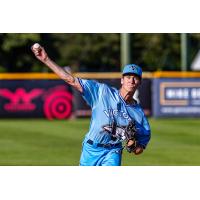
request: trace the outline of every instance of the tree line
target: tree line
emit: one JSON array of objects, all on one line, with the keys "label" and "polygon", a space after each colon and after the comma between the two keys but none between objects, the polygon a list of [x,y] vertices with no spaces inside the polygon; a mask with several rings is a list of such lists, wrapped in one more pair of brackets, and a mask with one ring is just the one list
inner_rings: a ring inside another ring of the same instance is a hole
[{"label": "tree line", "polygon": [[[121,70],[120,61],[120,33],[0,33],[0,72],[46,72],[49,70],[39,62],[35,58],[31,51],[30,46],[37,42],[44,46],[50,57],[62,66],[70,66],[75,73],[76,71],[83,72],[117,72]],[[132,33],[130,42],[131,54],[131,62],[140,65],[144,71],[155,71],[160,70],[177,71],[181,70],[180,39],[180,34],[176,33]],[[199,49],[200,43],[200,34],[196,33],[189,34],[189,62],[191,63]]]}]

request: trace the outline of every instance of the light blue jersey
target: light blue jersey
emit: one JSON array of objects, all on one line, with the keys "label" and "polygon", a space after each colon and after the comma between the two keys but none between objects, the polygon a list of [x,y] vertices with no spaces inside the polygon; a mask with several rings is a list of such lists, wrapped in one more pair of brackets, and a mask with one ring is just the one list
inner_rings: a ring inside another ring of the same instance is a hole
[{"label": "light blue jersey", "polygon": [[[80,165],[90,165],[90,164],[85,161],[93,160],[98,158],[99,153],[96,154],[94,159],[88,155],[86,157],[86,151],[84,151],[84,146],[88,146],[90,149],[92,145],[97,153],[97,147],[98,148],[104,148],[94,144],[112,144],[114,147],[109,149],[115,149],[118,156],[121,148],[122,150],[121,143],[125,138],[124,132],[126,128],[131,122],[135,122],[137,131],[136,136],[137,143],[145,148],[148,143],[150,139],[150,127],[148,122],[140,105],[136,102],[132,105],[126,104],[122,97],[117,89],[101,83],[92,80],[78,79],[82,87],[83,91],[82,95],[85,100],[92,110],[92,114],[89,131],[86,135],[85,139],[83,143],[83,148],[81,158]],[[117,163],[109,164],[107,165],[120,165],[121,156],[113,160],[117,160]],[[91,163],[91,165],[103,165],[98,159],[95,163]],[[102,156],[105,154],[101,152],[101,158],[103,162]],[[93,151],[87,149],[87,153]],[[104,150],[109,152],[108,149]]]}]

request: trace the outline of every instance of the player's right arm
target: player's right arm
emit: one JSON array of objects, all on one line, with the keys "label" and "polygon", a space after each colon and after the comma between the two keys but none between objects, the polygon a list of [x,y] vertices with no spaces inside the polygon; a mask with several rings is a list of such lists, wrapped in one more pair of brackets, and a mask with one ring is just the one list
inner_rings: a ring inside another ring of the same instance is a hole
[{"label": "player's right arm", "polygon": [[61,67],[55,63],[55,62],[50,59],[44,48],[40,46],[40,48],[36,49],[32,48],[34,47],[32,45],[31,49],[38,60],[39,60],[47,66],[62,79],[70,85],[76,89],[81,92],[83,92],[82,86],[80,84],[77,78],[67,72]]}]

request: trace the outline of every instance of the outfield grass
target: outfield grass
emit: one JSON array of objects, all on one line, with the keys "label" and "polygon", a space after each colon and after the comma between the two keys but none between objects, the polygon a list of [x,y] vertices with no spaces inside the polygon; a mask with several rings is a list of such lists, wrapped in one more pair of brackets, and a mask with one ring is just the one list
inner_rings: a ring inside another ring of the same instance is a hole
[{"label": "outfield grass", "polygon": [[[78,165],[81,151],[81,143],[83,138],[89,127],[89,119],[84,119],[63,121],[31,120],[10,120],[0,120],[0,165],[7,166],[28,166],[32,165],[37,166],[70,166]],[[148,147],[142,155],[136,156],[130,154],[124,151],[122,165],[129,166],[139,165],[140,166],[166,166],[170,165],[177,166],[183,166],[200,165],[200,120],[197,118],[185,119],[149,119],[152,129],[152,137]]]}]

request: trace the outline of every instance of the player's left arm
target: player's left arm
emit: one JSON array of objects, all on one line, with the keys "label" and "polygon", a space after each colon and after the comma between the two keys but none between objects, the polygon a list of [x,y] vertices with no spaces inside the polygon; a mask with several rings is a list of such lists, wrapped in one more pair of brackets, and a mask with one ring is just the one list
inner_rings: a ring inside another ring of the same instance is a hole
[{"label": "player's left arm", "polygon": [[143,149],[145,149],[147,145],[148,144],[151,137],[151,132],[149,123],[146,117],[144,115],[143,122],[144,123],[140,124],[136,122],[136,131],[137,129],[136,135],[136,139],[138,143],[139,146],[143,147]]},{"label": "player's left arm", "polygon": [[134,151],[134,152],[136,155],[141,154],[146,147],[150,140],[151,136],[151,132],[149,123],[147,119],[144,114],[143,121],[143,122],[144,123],[140,124],[136,122],[136,133],[135,138],[137,142],[137,146],[135,150]]}]

